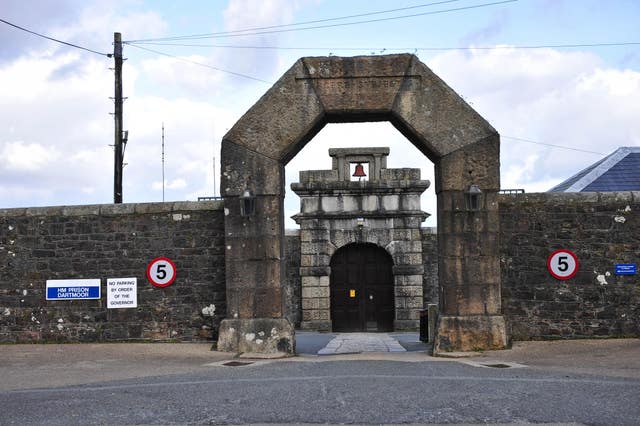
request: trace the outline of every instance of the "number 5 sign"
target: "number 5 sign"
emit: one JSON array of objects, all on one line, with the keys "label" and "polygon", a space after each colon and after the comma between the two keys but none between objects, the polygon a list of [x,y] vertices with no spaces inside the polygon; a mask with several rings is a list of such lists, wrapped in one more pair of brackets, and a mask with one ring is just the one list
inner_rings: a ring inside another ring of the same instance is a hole
[{"label": "number 5 sign", "polygon": [[147,278],[153,286],[160,287],[166,287],[172,284],[176,277],[176,266],[170,259],[163,257],[154,258],[148,265],[147,270]]},{"label": "number 5 sign", "polygon": [[547,260],[547,269],[553,277],[559,280],[566,280],[570,279],[576,275],[579,265],[578,258],[572,251],[564,249],[553,251]]}]

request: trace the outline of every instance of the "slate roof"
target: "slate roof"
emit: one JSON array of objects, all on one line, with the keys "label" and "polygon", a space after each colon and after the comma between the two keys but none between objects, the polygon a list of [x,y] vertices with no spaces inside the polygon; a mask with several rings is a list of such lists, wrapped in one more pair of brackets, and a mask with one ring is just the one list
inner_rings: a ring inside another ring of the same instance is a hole
[{"label": "slate roof", "polygon": [[595,163],[551,189],[547,192],[600,192],[623,191],[640,191],[640,147],[621,147],[605,158]]}]

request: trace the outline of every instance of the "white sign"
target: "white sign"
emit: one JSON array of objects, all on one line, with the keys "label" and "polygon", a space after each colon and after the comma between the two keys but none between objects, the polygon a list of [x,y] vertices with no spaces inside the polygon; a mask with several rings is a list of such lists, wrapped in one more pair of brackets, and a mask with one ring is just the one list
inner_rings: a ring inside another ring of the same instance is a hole
[{"label": "white sign", "polygon": [[560,280],[567,280],[574,277],[578,270],[579,264],[577,256],[572,251],[564,249],[560,249],[553,252],[547,259],[547,266],[548,270],[553,277]]},{"label": "white sign", "polygon": [[116,308],[133,308],[137,307],[137,278],[111,278],[107,280],[107,308],[111,309]]},{"label": "white sign", "polygon": [[148,264],[147,271],[147,277],[152,285],[160,288],[169,286],[173,283],[176,277],[176,267],[172,260],[165,257],[159,257],[154,259]]},{"label": "white sign", "polygon": [[46,300],[72,300],[95,299],[100,299],[101,295],[100,287],[101,283],[101,279],[68,279],[64,280],[46,280]]}]

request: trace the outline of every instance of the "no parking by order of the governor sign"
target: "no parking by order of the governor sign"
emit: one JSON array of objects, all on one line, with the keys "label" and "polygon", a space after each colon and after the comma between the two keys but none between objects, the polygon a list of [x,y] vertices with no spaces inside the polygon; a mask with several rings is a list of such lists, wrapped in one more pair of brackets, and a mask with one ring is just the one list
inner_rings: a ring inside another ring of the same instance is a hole
[{"label": "no parking by order of the governor sign", "polygon": [[577,273],[579,266],[579,262],[577,256],[572,251],[565,249],[559,249],[550,254],[547,260],[547,268],[550,274],[555,278],[559,280],[567,280],[573,278]]}]

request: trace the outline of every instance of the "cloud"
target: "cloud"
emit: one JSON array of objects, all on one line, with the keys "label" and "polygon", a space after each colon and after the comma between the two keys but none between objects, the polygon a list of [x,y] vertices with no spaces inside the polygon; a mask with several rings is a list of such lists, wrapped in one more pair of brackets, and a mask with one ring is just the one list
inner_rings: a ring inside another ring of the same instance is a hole
[{"label": "cloud", "polygon": [[[548,49],[518,50],[507,47],[491,51],[449,52],[433,56],[427,65],[462,96],[502,134],[502,187],[524,187],[528,192],[547,189],[600,158],[596,155],[564,150],[507,139],[506,135],[607,153],[622,145],[640,145],[640,74],[636,71],[607,67],[596,54]],[[0,155],[0,197],[4,207],[34,205],[104,203],[112,202],[113,156],[113,103],[113,73],[108,70],[111,60],[39,39],[9,33],[5,27],[0,35],[9,47],[0,53],[0,92],[4,98],[0,110]],[[165,124],[165,188],[167,200],[195,199],[199,196],[213,195],[220,176],[213,177],[214,162],[219,175],[219,154],[221,137],[270,86],[241,79],[165,57],[144,56],[127,45],[125,68],[125,128],[130,134],[125,157],[124,202],[160,201],[161,197],[162,168],[161,127]],[[160,15],[149,11],[138,1],[96,2],[71,1],[31,3],[11,0],[3,3],[3,15],[43,32],[99,50],[111,50],[112,28],[121,31],[125,39],[160,36],[167,26]],[[331,168],[328,148],[334,146],[390,146],[389,167],[421,167],[423,177],[433,182],[423,200],[423,210],[434,214],[433,165],[388,123],[327,125],[287,166],[287,186],[298,179],[299,170]],[[193,60],[275,81],[294,62],[287,55],[263,50],[231,52],[215,50],[210,54],[203,50],[188,57]],[[224,29],[231,30],[292,23],[299,2],[231,0],[224,14]],[[275,35],[232,38],[229,42],[241,44],[276,45],[291,35]],[[473,37],[479,41],[499,31],[504,17],[498,16]],[[287,216],[297,213],[300,201],[288,189],[286,201]]]},{"label": "cloud", "polygon": [[[78,0],[43,1],[35,3],[23,0],[2,0],[2,18],[16,25],[45,34],[52,32],[69,22],[75,21],[80,14],[85,2]],[[2,49],[0,49],[0,63],[23,55],[27,55],[34,50],[49,46],[51,42],[35,35],[30,35],[20,30],[0,23],[0,40],[2,40]]]},{"label": "cloud", "polygon": [[[0,108],[0,146],[3,162],[0,166],[0,190],[4,207],[14,207],[27,205],[70,204],[99,201],[96,197],[87,197],[77,188],[80,181],[88,194],[103,186],[108,189],[108,180],[103,178],[111,167],[104,156],[110,152],[112,120],[108,119],[112,106],[108,98],[113,87],[112,77],[104,61],[91,57],[81,61],[76,72],[53,78],[58,70],[78,61],[79,53],[69,52],[52,57],[22,56],[11,62],[0,65],[0,91],[3,95],[3,102]],[[107,196],[100,201],[109,201]]]},{"label": "cloud", "polygon": [[[112,202],[113,153],[113,120],[109,114],[113,111],[113,72],[108,69],[112,64],[112,60],[45,40],[31,45],[0,63],[0,91],[3,95],[3,102],[0,108],[0,153],[3,159],[0,169],[0,194],[4,208],[35,205],[104,203]],[[104,33],[104,28],[112,28],[111,21],[120,4],[100,2],[95,3],[61,2],[60,8],[49,20],[41,16],[36,29],[56,37],[74,42],[91,40],[110,48],[112,34]],[[160,29],[156,14],[129,12],[118,16],[133,18],[124,28],[152,23]],[[137,75],[135,67],[129,67],[127,63],[125,90],[132,94]],[[37,7],[27,7],[23,4],[19,12],[26,17],[31,9],[36,16],[40,13]],[[20,38],[30,38],[28,34],[20,31]],[[49,2],[43,2],[42,10],[47,10]],[[64,8],[69,4],[72,11]]]},{"label": "cloud", "polygon": [[[280,0],[266,0],[258,2],[250,0],[231,0],[223,13],[225,30],[234,31],[256,28],[262,28],[288,24],[292,22],[295,10],[300,6],[300,1]],[[279,56],[270,50],[250,49],[235,55],[230,55],[224,63],[235,71],[266,79],[270,77],[277,68]],[[236,44],[258,46],[277,46],[284,35],[277,33],[245,36],[236,36],[223,39]],[[269,31],[273,29],[255,30],[255,32]]]},{"label": "cloud", "polygon": [[129,130],[129,141],[125,157],[126,163],[124,184],[125,201],[159,201],[162,196],[162,129],[163,123],[165,130],[164,163],[166,199],[182,200],[187,199],[195,200],[199,196],[213,195],[213,157],[219,165],[220,142],[224,134],[239,117],[239,113],[223,108],[216,107],[210,102],[192,100],[185,98],[169,98],[145,95],[136,95],[135,87],[127,107],[127,123],[124,127]]},{"label": "cloud", "polygon": [[620,146],[640,145],[640,122],[634,118],[640,116],[640,72],[606,68],[597,56],[583,52],[561,51],[551,49],[525,50],[507,48],[490,51],[451,52],[434,57],[428,64],[437,74],[460,94],[503,135],[501,147],[502,187],[521,187],[528,191],[544,189],[542,183],[558,183],[602,157],[597,155],[531,144],[506,138],[511,136],[608,154]]},{"label": "cloud", "polygon": [[0,151],[0,157],[3,158],[2,168],[11,172],[32,172],[46,166],[47,164],[56,160],[60,156],[54,147],[46,147],[36,143],[26,144],[19,141],[17,142],[9,142],[4,145]]},{"label": "cloud", "polygon": [[223,13],[226,31],[237,31],[255,28],[260,28],[291,23],[293,17],[293,13],[298,6],[298,2],[287,0],[266,0],[258,2],[250,0],[231,0]]},{"label": "cloud", "polygon": [[[37,43],[25,44],[0,57],[0,89],[4,101],[0,108],[0,151],[4,161],[0,168],[0,192],[4,208],[31,205],[105,203],[112,201],[113,155],[113,121],[109,114],[113,111],[113,85],[112,60],[35,37]],[[169,58],[146,59],[127,46],[124,53],[133,56],[124,66],[124,93],[127,98],[124,105],[124,129],[129,130],[129,141],[126,151],[123,183],[125,202],[155,201],[161,198],[161,185],[153,185],[162,175],[161,126],[164,121],[166,131],[165,162],[166,190],[168,199],[193,199],[201,195],[212,195],[220,178],[213,178],[214,158],[219,172],[219,149],[222,136],[255,100],[255,85],[239,84],[224,74]],[[167,26],[158,14],[147,11],[135,1],[115,2],[59,2],[59,8],[48,15],[18,2],[3,3],[3,11],[10,11],[16,22],[55,37],[102,51],[111,51],[112,33],[103,30],[111,27],[122,32],[124,39],[148,37],[161,33]],[[260,9],[259,19],[254,21],[230,12],[229,18],[238,25],[259,25],[284,22],[292,17],[286,13],[294,7],[284,2],[264,2],[250,7]],[[190,60],[221,66],[215,56],[193,55]],[[16,40],[30,39],[24,32],[17,31]],[[43,2],[41,11],[47,12],[49,2]],[[38,19],[28,21],[30,9]],[[229,55],[231,64],[238,55]]]},{"label": "cloud", "polygon": [[[217,94],[222,92],[222,85],[225,75],[224,73],[174,58],[166,57],[159,57],[142,61],[142,73],[147,76],[148,80],[158,87],[163,87],[163,94],[174,93],[178,93],[197,98],[210,99]],[[200,55],[181,56],[188,61],[204,64],[209,62],[207,57]]]},{"label": "cloud", "polygon": [[[173,190],[174,189],[183,189],[187,187],[187,183],[184,179],[180,178],[169,181],[165,181],[165,189]],[[161,190],[163,189],[162,182],[153,182],[152,187],[155,191]]]},{"label": "cloud", "polygon": [[508,9],[503,9],[493,14],[488,24],[478,29],[473,30],[464,36],[461,41],[461,45],[479,44],[487,41],[502,33],[509,20],[509,14]]},{"label": "cloud", "polygon": [[[44,35],[101,52],[112,53],[113,31],[104,31],[108,28],[122,33],[125,39],[133,39],[143,36],[148,37],[160,34],[166,29],[166,24],[157,13],[149,11],[138,11],[136,6],[140,4],[136,0],[100,1],[65,0],[48,1],[19,0],[3,0],[2,5],[3,19],[25,28]],[[78,50],[28,33],[2,23],[0,27],[0,38],[3,42],[3,47],[0,51],[0,63],[23,56],[42,55],[45,51],[49,56],[59,52],[67,53]],[[85,57],[95,55],[86,51]]]}]

